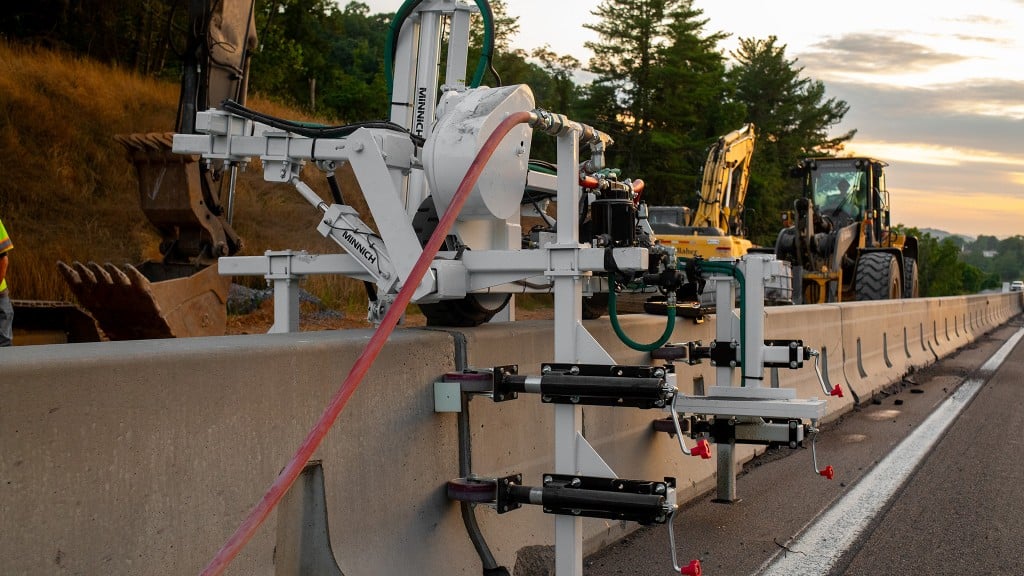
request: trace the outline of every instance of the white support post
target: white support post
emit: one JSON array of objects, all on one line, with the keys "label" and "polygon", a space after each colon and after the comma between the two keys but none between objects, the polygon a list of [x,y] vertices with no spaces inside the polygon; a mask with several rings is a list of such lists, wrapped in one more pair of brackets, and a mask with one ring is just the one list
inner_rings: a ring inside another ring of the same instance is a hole
[{"label": "white support post", "polygon": [[743,386],[747,388],[764,388],[764,337],[765,329],[764,292],[765,280],[768,270],[767,265],[769,256],[752,254],[744,257],[741,268],[744,276],[745,291],[743,295],[745,311],[743,320],[747,337],[750,342],[743,342],[741,351],[743,360]]},{"label": "white support post", "polygon": [[264,276],[273,288],[274,308],[274,323],[267,333],[279,333],[298,332],[300,315],[299,300],[299,281],[301,277],[293,272],[291,264],[293,252],[288,250],[285,251],[265,251],[267,262],[267,272]]},{"label": "white support post", "polygon": [[[716,325],[716,346],[736,344],[741,345],[740,338],[739,323],[734,306],[736,299],[736,290],[731,277],[723,275],[717,277],[714,276],[716,311],[717,318]],[[735,372],[735,367],[718,365],[715,370],[716,378],[716,386],[725,387],[732,386],[732,379]]]},{"label": "white support post", "polygon": [[[577,174],[578,143],[579,131],[569,130],[557,140],[558,182],[558,198],[557,215],[559,223],[555,245],[549,245],[550,270],[555,282],[554,294],[555,316],[554,323],[555,361],[561,363],[578,362],[577,329],[582,323],[582,294],[577,263],[580,248],[578,218],[576,212],[580,196]],[[555,404],[555,474],[577,474],[577,437],[582,427],[582,408],[575,405]],[[558,515],[555,519],[555,576],[582,576],[582,520],[578,517]]]}]

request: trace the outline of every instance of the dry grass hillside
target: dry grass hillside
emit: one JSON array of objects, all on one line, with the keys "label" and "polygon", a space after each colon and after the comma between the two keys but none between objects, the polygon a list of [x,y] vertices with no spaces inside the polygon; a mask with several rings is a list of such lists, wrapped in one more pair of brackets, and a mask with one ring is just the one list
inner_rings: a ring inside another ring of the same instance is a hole
[{"label": "dry grass hillside", "polygon": [[[0,162],[3,176],[0,180],[0,215],[14,242],[9,279],[14,299],[74,300],[55,267],[58,260],[133,263],[159,258],[157,236],[140,209],[134,170],[114,136],[118,134],[173,130],[179,88],[175,83],[150,79],[66,54],[19,47],[0,41]],[[318,213],[289,186],[266,184],[257,165],[241,175],[235,202],[234,226],[246,243],[243,254],[260,254],[269,249],[304,249],[313,252],[337,252],[338,248],[315,232]],[[319,277],[309,279],[304,287],[334,307],[362,306],[362,287],[348,279]],[[280,117],[321,122],[253,95],[247,104],[256,109]],[[304,178],[325,198],[330,198],[323,178],[312,168]],[[262,278],[253,278],[250,285],[262,286]]]}]

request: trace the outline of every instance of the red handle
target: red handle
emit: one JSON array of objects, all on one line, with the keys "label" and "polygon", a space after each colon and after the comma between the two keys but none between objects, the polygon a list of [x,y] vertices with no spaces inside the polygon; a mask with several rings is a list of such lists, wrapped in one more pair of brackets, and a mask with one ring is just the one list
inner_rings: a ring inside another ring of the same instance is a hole
[{"label": "red handle", "polygon": [[710,445],[706,439],[701,439],[690,451],[690,456],[699,456],[703,459],[711,459],[711,454]]},{"label": "red handle", "polygon": [[829,465],[819,472],[820,475],[830,480],[834,479],[834,471],[832,466]]},{"label": "red handle", "polygon": [[681,568],[680,574],[686,576],[702,576],[702,571],[701,564],[699,560],[693,560],[687,565]]}]

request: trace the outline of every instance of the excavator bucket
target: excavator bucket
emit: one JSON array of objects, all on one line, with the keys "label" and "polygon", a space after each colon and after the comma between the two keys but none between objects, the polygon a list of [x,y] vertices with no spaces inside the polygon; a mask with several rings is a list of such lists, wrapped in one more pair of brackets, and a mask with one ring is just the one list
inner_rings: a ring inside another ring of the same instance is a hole
[{"label": "excavator bucket", "polygon": [[58,268],[82,307],[94,317],[109,339],[116,340],[222,335],[226,326],[226,301],[231,279],[217,274],[217,259],[239,253],[243,242],[230,225],[234,174],[234,168],[223,163],[201,164],[197,156],[176,154],[172,152],[173,133],[194,133],[195,114],[228,99],[244,102],[247,90],[249,53],[257,46],[253,5],[250,0],[203,0],[189,2],[178,118],[174,132],[150,132],[116,136],[136,170],[141,211],[160,234],[162,261],[121,268],[108,264],[58,263]]},{"label": "excavator bucket", "polygon": [[147,261],[138,267],[125,265],[123,270],[109,263],[104,264],[75,262],[70,265],[58,261],[58,268],[82,307],[89,311],[110,340],[130,340],[215,335],[224,335],[226,324],[226,303],[231,278],[219,276],[216,266],[196,267],[188,265],[171,265]]},{"label": "excavator bucket", "polygon": [[222,335],[226,326],[226,301],[231,279],[219,276],[215,263],[220,256],[234,254],[241,246],[241,241],[221,214],[219,195],[202,171],[195,157],[171,153],[171,133],[149,133],[117,136],[137,171],[141,210],[163,238],[160,249],[165,258],[162,262],[148,261],[137,266],[126,265],[121,269],[111,264],[58,263],[58,268],[81,306],[93,316],[109,339],[120,340]]}]

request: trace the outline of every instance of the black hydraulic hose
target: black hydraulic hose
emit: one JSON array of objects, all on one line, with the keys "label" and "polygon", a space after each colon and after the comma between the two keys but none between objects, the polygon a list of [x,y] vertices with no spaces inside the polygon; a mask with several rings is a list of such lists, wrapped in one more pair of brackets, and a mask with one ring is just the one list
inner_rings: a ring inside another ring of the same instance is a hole
[{"label": "black hydraulic hose", "polygon": [[[499,566],[484,538],[475,515],[475,508],[471,502],[461,501],[460,505],[462,518],[471,541],[481,560],[485,576],[501,574],[500,570],[505,570],[504,574],[508,574],[507,570]],[[471,432],[469,412],[470,398],[465,394],[461,394],[461,410],[457,416],[459,451],[459,473],[461,477],[467,477],[472,473],[471,456]]]},{"label": "black hydraulic hose", "polygon": [[244,118],[259,122],[275,128],[310,138],[340,138],[348,136],[362,128],[386,129],[407,134],[417,146],[422,146],[426,142],[424,138],[412,135],[407,129],[398,124],[387,121],[372,121],[332,127],[318,126],[281,119],[257,112],[231,100],[225,100],[221,105],[223,110]]},{"label": "black hydraulic hose", "polygon": [[334,173],[329,173],[327,177],[328,184],[330,189],[333,201],[337,204],[345,205],[345,203],[340,186]]}]

